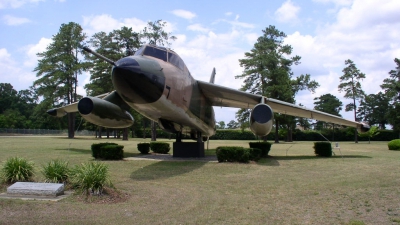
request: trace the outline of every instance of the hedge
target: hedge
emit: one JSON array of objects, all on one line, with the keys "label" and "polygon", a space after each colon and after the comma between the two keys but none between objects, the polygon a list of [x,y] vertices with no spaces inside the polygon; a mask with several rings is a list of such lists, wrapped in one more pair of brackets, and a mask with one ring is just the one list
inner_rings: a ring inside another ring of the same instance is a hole
[{"label": "hedge", "polygon": [[218,162],[240,162],[245,163],[249,162],[250,154],[249,150],[242,147],[228,146],[220,146],[222,147],[217,147],[216,152]]},{"label": "hedge", "polygon": [[96,159],[114,160],[118,160],[123,159],[123,150],[124,146],[116,144],[117,143],[98,143],[96,144],[92,144],[91,148],[92,152],[92,156]]},{"label": "hedge", "polygon": [[256,148],[261,150],[261,157],[267,157],[269,152],[271,148],[272,143],[268,142],[249,142],[249,147],[252,148]]},{"label": "hedge", "polygon": [[[348,128],[340,129],[336,128],[334,131],[331,129],[324,129],[320,131],[312,130],[308,130],[302,131],[296,128],[293,132],[293,141],[326,141],[320,134],[320,133],[327,138],[332,142],[337,141],[354,141],[354,136],[355,128],[349,127]],[[250,130],[245,130],[243,131],[239,129],[232,130],[228,129],[218,129],[214,135],[209,138],[212,140],[259,140]],[[389,141],[399,138],[399,134],[390,130],[379,130],[380,133],[372,138],[371,137],[371,141]],[[157,138],[165,138],[174,140],[177,136],[175,134],[169,133],[160,129],[157,129]],[[267,140],[275,140],[275,132],[273,131],[267,135]],[[143,138],[143,131],[141,130],[139,131],[135,131],[135,137]],[[146,138],[151,138],[150,129],[146,129]],[[358,137],[358,141],[368,141],[368,137]],[[190,139],[190,135],[183,133],[183,139]],[[280,140],[284,140],[284,138],[280,138]]]},{"label": "hedge", "polygon": [[95,159],[102,158],[101,155],[101,147],[108,145],[118,145],[115,143],[96,143],[98,144],[93,144],[91,145],[92,155]]},{"label": "hedge", "polygon": [[247,149],[249,150],[249,160],[254,161],[258,161],[262,156],[262,150],[258,148],[251,148]]},{"label": "hedge", "polygon": [[102,147],[101,148],[101,158],[105,160],[122,160],[123,158],[123,150],[124,146],[120,145],[107,145]]},{"label": "hedge", "polygon": [[155,153],[166,154],[170,151],[170,147],[169,143],[163,142],[151,142],[150,145],[151,150]]},{"label": "hedge", "polygon": [[332,156],[332,147],[330,142],[314,142],[314,145],[315,153],[317,156],[330,157]]},{"label": "hedge", "polygon": [[148,154],[150,150],[150,143],[138,143],[137,145],[138,151],[142,154]]},{"label": "hedge", "polygon": [[261,150],[257,148],[247,148],[232,146],[220,146],[222,147],[217,147],[216,152],[218,162],[236,162],[247,163],[251,160],[254,161],[258,161],[261,157]]},{"label": "hedge", "polygon": [[396,139],[391,141],[388,143],[388,146],[389,150],[400,150],[400,139]]}]

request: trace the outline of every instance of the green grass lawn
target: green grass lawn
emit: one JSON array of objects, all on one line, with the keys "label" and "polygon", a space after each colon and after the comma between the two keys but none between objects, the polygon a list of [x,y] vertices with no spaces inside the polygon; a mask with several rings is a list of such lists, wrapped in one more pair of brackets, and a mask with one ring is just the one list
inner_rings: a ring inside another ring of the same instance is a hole
[{"label": "green grass lawn", "polygon": [[[270,153],[271,157],[250,164],[208,162],[204,161],[158,161],[140,160],[104,161],[109,167],[112,181],[118,190],[130,196],[126,201],[115,203],[89,203],[82,201],[76,196],[71,196],[58,202],[11,200],[0,199],[0,224],[234,224],[400,224],[400,151],[389,151],[386,142],[358,143],[340,143],[341,151],[335,149],[336,156],[329,158],[315,157],[312,142],[287,143],[273,144]],[[34,162],[36,170],[35,181],[45,180],[40,172],[41,166],[52,159],[63,159],[74,165],[93,160],[90,149],[91,143],[112,142],[124,145],[125,156],[135,156],[139,154],[136,145],[141,142],[149,142],[149,139],[131,139],[127,141],[111,139],[77,138],[72,140],[61,137],[0,137],[0,165],[9,157],[20,156]],[[209,148],[214,149],[219,146],[239,146],[248,147],[248,141],[210,141]],[[1,192],[6,192],[6,186],[2,185]],[[173,140],[162,140],[172,144]]]}]

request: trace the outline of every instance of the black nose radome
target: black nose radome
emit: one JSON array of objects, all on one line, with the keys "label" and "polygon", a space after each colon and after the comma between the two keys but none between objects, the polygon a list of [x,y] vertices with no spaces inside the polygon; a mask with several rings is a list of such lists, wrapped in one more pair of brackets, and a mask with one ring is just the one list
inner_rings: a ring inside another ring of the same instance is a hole
[{"label": "black nose radome", "polygon": [[126,57],[116,62],[116,66],[113,67],[112,76],[112,80],[115,88],[124,100],[133,103],[137,103],[141,104],[150,103],[157,101],[161,96],[163,92],[165,81],[165,77],[151,73],[153,68],[141,68],[138,62],[134,58],[130,57]]}]

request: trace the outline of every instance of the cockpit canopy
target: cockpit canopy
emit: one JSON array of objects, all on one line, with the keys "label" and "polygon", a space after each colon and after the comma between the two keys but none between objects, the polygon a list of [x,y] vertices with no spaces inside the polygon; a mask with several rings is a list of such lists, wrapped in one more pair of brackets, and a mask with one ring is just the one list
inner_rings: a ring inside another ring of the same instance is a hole
[{"label": "cockpit canopy", "polygon": [[182,70],[187,71],[188,70],[182,59],[173,51],[164,47],[153,45],[144,45],[136,51],[135,55],[142,55],[154,57],[170,63]]}]

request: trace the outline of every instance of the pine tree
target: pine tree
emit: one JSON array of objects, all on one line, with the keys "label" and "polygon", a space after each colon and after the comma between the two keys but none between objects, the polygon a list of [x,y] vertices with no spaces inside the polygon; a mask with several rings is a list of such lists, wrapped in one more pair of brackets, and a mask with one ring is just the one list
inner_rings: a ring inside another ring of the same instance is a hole
[{"label": "pine tree", "polygon": [[[293,73],[290,66],[299,64],[301,57],[296,55],[291,57],[292,51],[292,47],[283,43],[286,34],[278,30],[272,25],[263,30],[263,35],[259,37],[250,52],[245,52],[245,58],[239,60],[240,64],[244,69],[243,74],[234,77],[244,79],[244,83],[241,90],[246,91],[295,104],[295,96],[298,91],[307,89],[314,92],[315,88],[320,85],[316,82],[310,80],[310,74],[302,75],[292,80]],[[280,123],[287,123],[290,131],[294,124],[294,120],[285,115],[279,115],[275,112],[275,143],[279,142],[278,128]],[[238,118],[243,117],[237,114]],[[289,134],[291,140],[291,132]]]},{"label": "pine tree", "polygon": [[[357,108],[356,101],[360,101],[365,98],[365,94],[362,89],[360,81],[365,78],[365,74],[361,72],[356,66],[352,60],[349,59],[345,61],[346,67],[341,71],[344,73],[340,78],[340,83],[338,87],[339,91],[345,93],[344,97],[353,100],[353,102],[346,105],[345,107],[345,111],[349,111],[354,110],[354,120],[357,121],[356,112]],[[357,130],[355,130],[355,143],[358,143],[358,139]]]},{"label": "pine tree", "polygon": [[[85,36],[80,25],[73,22],[66,24],[62,24],[57,34],[52,37],[52,42],[47,47],[45,52],[36,54],[40,57],[37,67],[34,70],[38,79],[34,83],[33,87],[35,88],[37,96],[43,97],[45,103],[51,102],[54,107],[58,107],[76,102],[78,100],[77,89],[78,81],[77,76],[82,73],[85,68],[85,63],[81,62],[79,57],[80,51],[80,47],[86,36]],[[75,115],[74,113],[68,113],[68,138],[74,138]]]}]

